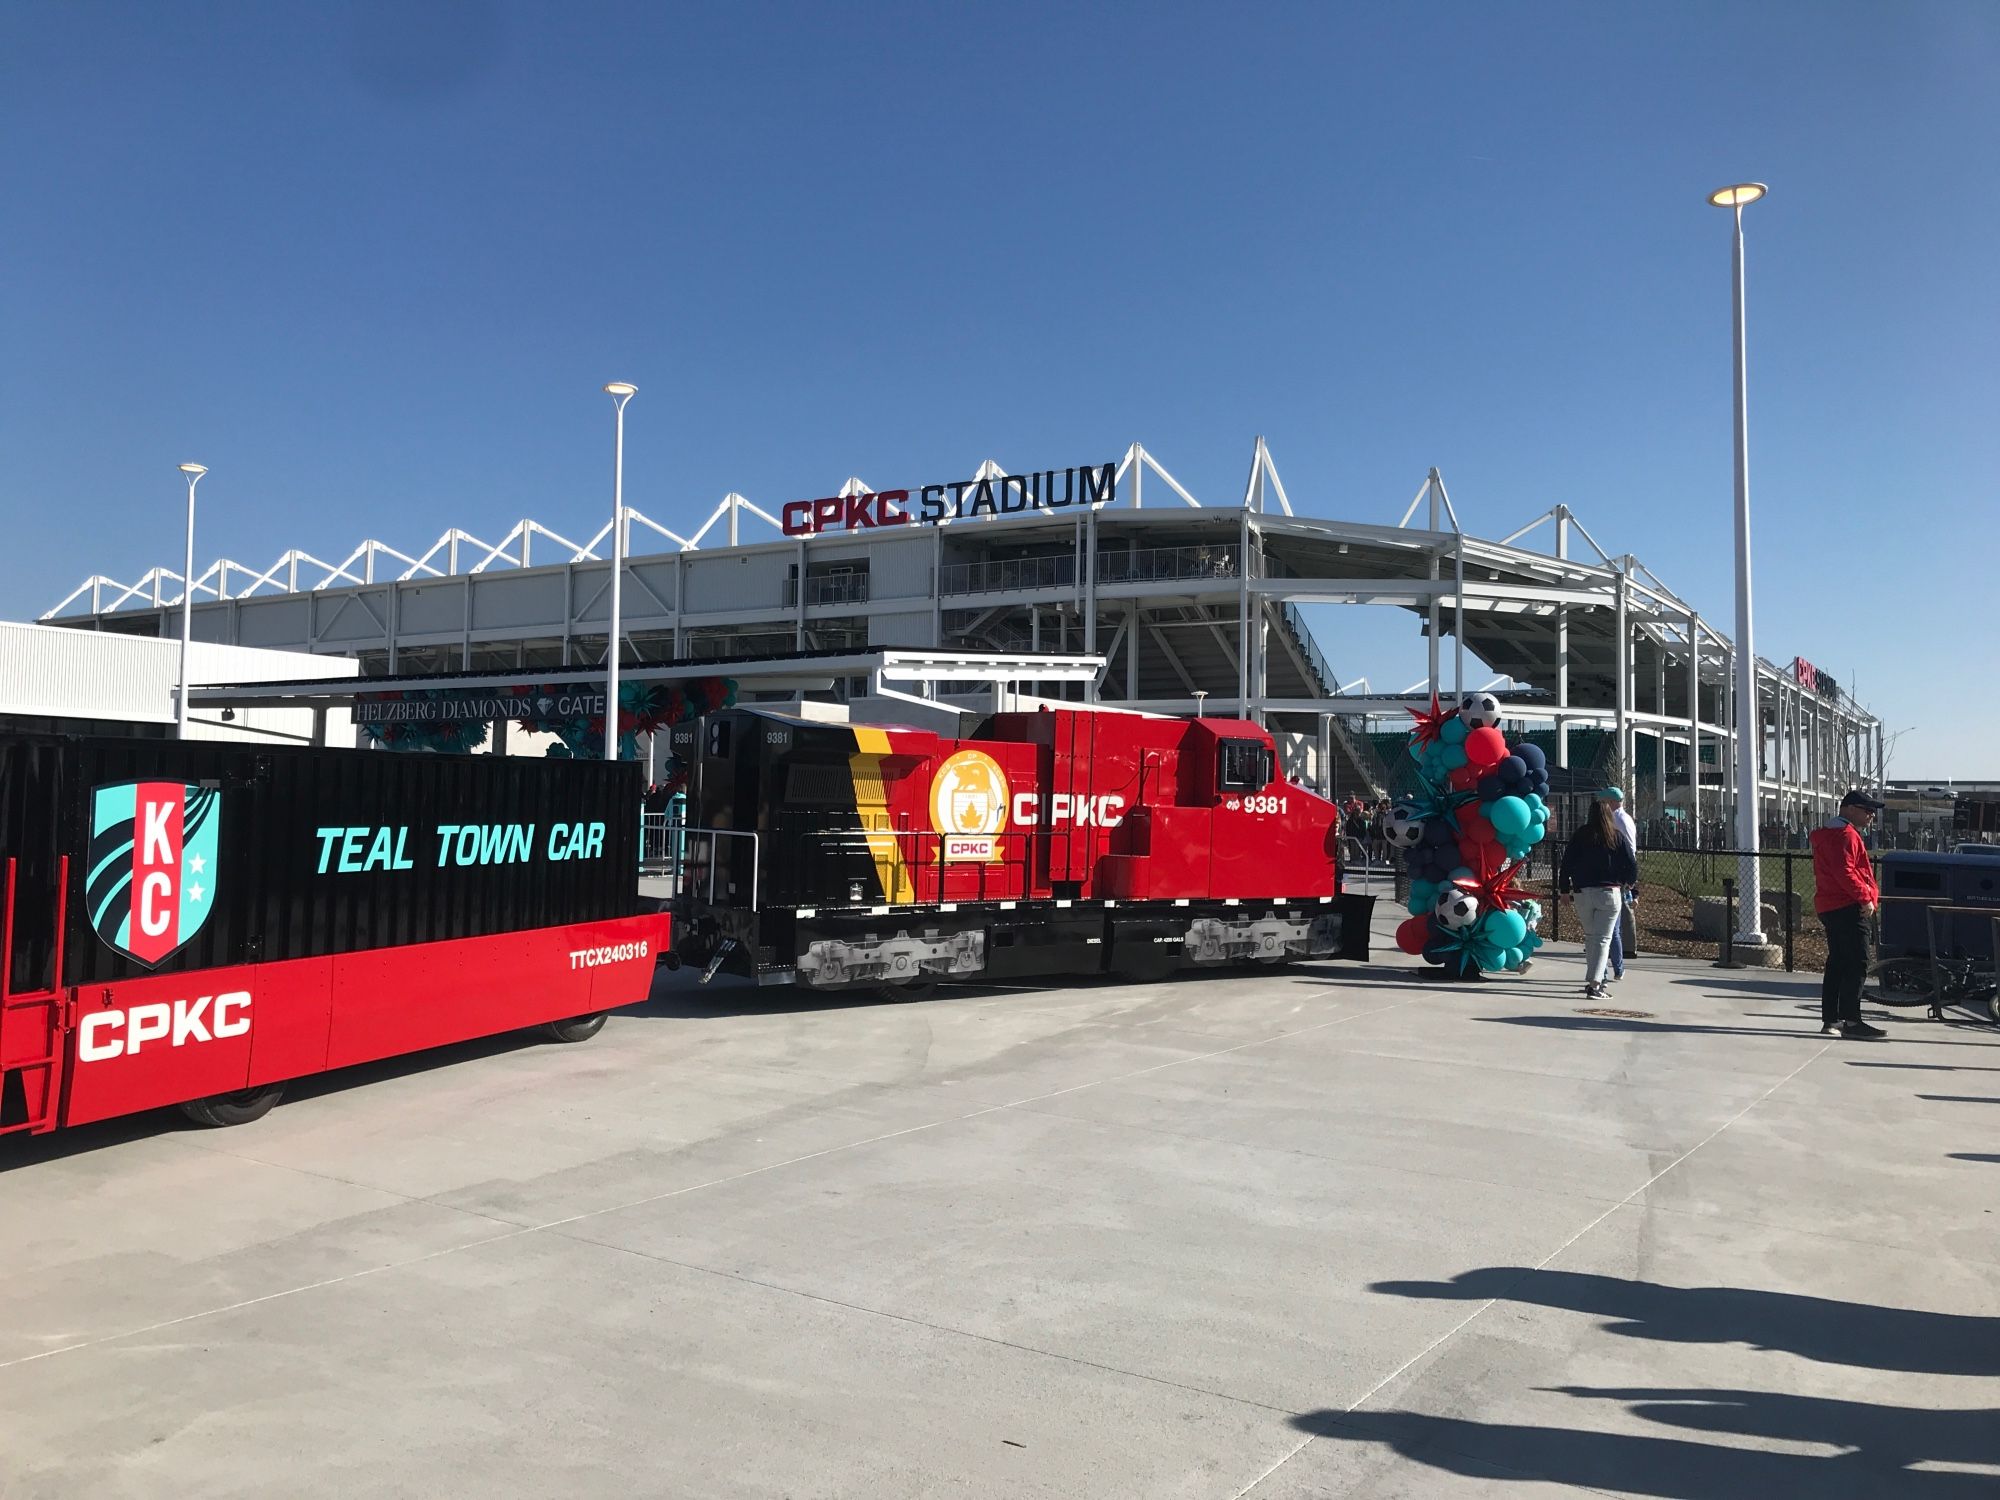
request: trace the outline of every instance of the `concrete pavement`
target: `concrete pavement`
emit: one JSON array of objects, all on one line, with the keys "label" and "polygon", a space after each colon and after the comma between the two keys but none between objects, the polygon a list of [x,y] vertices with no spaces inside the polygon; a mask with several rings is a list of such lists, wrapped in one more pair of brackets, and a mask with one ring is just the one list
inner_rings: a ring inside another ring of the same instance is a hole
[{"label": "concrete pavement", "polygon": [[1894,1019],[1894,1043],[1867,1047],[1818,1037],[1813,982],[1647,960],[1590,1016],[1572,950],[1546,955],[1530,976],[1476,986],[1420,984],[1406,961],[1195,977],[1168,984],[952,993],[912,1004],[837,1003],[663,975],[652,1000],[580,1047],[506,1038],[310,1082],[259,1125],[204,1133],[161,1115],[0,1147],[0,1497],[360,1495],[1174,1497],[1790,1496],[1992,1500],[2000,1482],[2000,1030]]}]

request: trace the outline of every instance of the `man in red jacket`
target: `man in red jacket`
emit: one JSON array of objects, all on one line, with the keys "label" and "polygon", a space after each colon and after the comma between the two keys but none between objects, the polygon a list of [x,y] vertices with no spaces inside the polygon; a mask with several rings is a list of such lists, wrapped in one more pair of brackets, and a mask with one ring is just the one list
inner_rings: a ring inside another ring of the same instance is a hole
[{"label": "man in red jacket", "polygon": [[1822,1032],[1852,1039],[1880,1039],[1887,1033],[1861,1020],[1860,997],[1868,961],[1865,920],[1879,908],[1879,889],[1862,835],[1885,804],[1853,789],[1843,798],[1838,816],[1810,834],[1816,887],[1815,907],[1827,934],[1828,954],[1822,985]]}]

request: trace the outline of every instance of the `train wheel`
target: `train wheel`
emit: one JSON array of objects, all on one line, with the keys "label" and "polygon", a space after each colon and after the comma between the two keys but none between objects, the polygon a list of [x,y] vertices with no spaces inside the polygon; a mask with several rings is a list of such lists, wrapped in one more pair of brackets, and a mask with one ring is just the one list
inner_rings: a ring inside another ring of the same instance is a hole
[{"label": "train wheel", "polygon": [[609,1016],[605,1011],[546,1023],[540,1028],[543,1034],[555,1041],[565,1043],[576,1043],[588,1040],[602,1030]]},{"label": "train wheel", "polygon": [[178,1109],[191,1121],[204,1127],[218,1128],[251,1123],[263,1117],[282,1098],[283,1085],[272,1085],[182,1103]]},{"label": "train wheel", "polygon": [[884,999],[892,1003],[904,1003],[928,1000],[934,997],[938,989],[939,979],[935,974],[926,972],[915,978],[903,981],[885,982],[876,987]]}]

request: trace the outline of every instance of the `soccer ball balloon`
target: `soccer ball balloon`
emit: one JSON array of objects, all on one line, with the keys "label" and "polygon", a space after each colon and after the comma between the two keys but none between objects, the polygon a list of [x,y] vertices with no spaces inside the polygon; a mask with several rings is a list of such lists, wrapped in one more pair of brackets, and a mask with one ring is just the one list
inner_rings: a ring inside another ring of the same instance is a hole
[{"label": "soccer ball balloon", "polygon": [[1472,893],[1456,887],[1448,887],[1438,898],[1434,911],[1437,920],[1446,928],[1458,930],[1470,927],[1479,917],[1479,908],[1476,896]]},{"label": "soccer ball balloon", "polygon": [[1458,716],[1471,728],[1497,727],[1502,717],[1502,707],[1497,698],[1488,693],[1475,692],[1463,695],[1459,705]]},{"label": "soccer ball balloon", "polygon": [[1416,847],[1424,838],[1426,823],[1412,804],[1398,803],[1383,817],[1383,834],[1391,846],[1406,849]]}]

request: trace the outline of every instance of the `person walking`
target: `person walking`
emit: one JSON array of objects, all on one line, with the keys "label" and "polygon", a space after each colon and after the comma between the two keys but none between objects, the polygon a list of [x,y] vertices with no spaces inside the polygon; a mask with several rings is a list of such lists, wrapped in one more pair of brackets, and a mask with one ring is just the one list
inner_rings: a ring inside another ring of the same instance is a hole
[{"label": "person walking", "polygon": [[1565,849],[1557,881],[1562,900],[1573,904],[1585,932],[1586,980],[1584,994],[1591,998],[1603,998],[1610,959],[1610,948],[1622,910],[1626,889],[1637,889],[1638,872],[1634,848],[1619,832],[1609,804],[1601,799],[1593,802],[1587,822],[1573,834]]},{"label": "person walking", "polygon": [[1879,889],[1862,835],[1885,804],[1856,788],[1844,796],[1837,816],[1809,834],[1815,880],[1815,909],[1827,935],[1828,953],[1821,991],[1822,1033],[1857,1040],[1882,1039],[1887,1033],[1861,1019],[1860,998],[1868,964],[1866,920],[1879,908]]},{"label": "person walking", "polygon": [[[1625,891],[1619,920],[1614,927],[1610,952],[1610,983],[1623,979],[1627,950],[1636,951],[1636,930],[1633,909],[1635,903],[1636,889]],[[1618,786],[1608,786],[1597,794],[1599,800],[1609,805],[1614,824],[1632,848],[1635,860],[1639,849],[1636,824],[1624,807],[1624,794]]]}]

